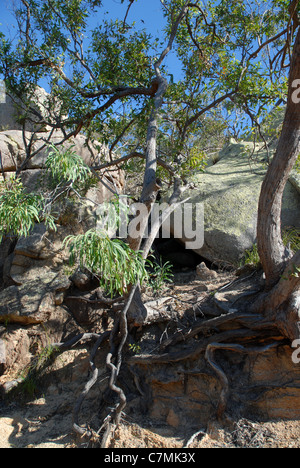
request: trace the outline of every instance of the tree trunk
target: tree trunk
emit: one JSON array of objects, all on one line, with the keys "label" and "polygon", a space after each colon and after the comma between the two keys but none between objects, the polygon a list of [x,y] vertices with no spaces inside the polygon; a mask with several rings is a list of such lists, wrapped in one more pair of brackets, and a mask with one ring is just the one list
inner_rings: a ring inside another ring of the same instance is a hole
[{"label": "tree trunk", "polygon": [[140,235],[132,237],[130,231],[128,237],[128,242],[131,248],[136,251],[140,249],[144,233],[147,227],[149,215],[154,204],[160,187],[157,183],[156,177],[157,161],[156,147],[157,145],[158,121],[160,116],[161,108],[163,104],[163,99],[168,87],[168,82],[161,72],[160,67],[166,57],[172,49],[175,38],[180,24],[187,13],[190,5],[189,1],[186,0],[172,26],[168,43],[167,45],[154,65],[155,72],[156,76],[152,83],[152,88],[157,89],[154,98],[153,108],[151,114],[148,124],[146,148],[146,164],[143,184],[143,188],[140,202],[147,207],[147,213],[141,218],[140,225]]},{"label": "tree trunk", "polygon": [[284,246],[282,241],[281,224],[281,218],[282,198],[285,186],[292,169],[300,152],[300,106],[299,99],[296,99],[295,80],[300,80],[300,30],[299,28],[295,43],[292,57],[289,81],[289,89],[287,107],[282,131],[277,150],[273,160],[270,165],[263,183],[260,197],[258,213],[258,228],[257,235],[258,249],[261,261],[266,277],[267,288],[270,289],[277,283],[291,255]]},{"label": "tree trunk", "polygon": [[300,69],[300,28],[295,41],[290,70],[288,99],[286,112],[282,131],[277,150],[273,160],[270,165],[263,183],[260,197],[258,215],[258,230],[257,234],[259,255],[266,277],[266,292],[256,301],[251,310],[262,313],[274,322],[283,335],[291,340],[298,339],[300,335],[300,250],[294,254],[285,247],[282,240],[281,225],[281,214],[283,193],[288,178],[300,152],[300,106],[297,88],[295,91],[295,85],[299,87]]},{"label": "tree trunk", "polygon": [[140,220],[139,225],[139,234],[136,232],[129,232],[128,237],[129,246],[137,252],[140,248],[143,237],[148,224],[149,217],[152,207],[156,200],[157,194],[160,188],[157,182],[156,176],[157,166],[157,157],[156,146],[158,127],[158,119],[163,101],[163,97],[168,87],[168,83],[166,79],[162,77],[157,77],[158,89],[154,99],[154,105],[150,117],[148,125],[146,148],[146,164],[144,177],[142,194],[139,202],[145,207],[145,212],[143,216],[139,216]]},{"label": "tree trunk", "polygon": [[251,312],[261,313],[276,324],[283,336],[293,341],[300,338],[300,249],[290,261],[277,284],[269,292],[265,292],[254,304]]}]

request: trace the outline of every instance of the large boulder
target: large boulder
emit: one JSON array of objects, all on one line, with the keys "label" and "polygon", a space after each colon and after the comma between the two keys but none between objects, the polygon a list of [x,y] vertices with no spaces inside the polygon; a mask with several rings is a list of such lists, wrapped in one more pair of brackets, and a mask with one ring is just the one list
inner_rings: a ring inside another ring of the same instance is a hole
[{"label": "large boulder", "polygon": [[[64,302],[69,289],[76,286],[72,279],[74,268],[69,265],[69,250],[63,242],[68,235],[82,234],[96,224],[96,210],[98,205],[109,199],[116,190],[122,193],[124,186],[124,176],[122,171],[114,170],[104,174],[98,172],[99,181],[94,182],[80,196],[54,200],[52,206],[56,221],[56,231],[49,231],[43,223],[35,226],[27,238],[5,237],[0,245],[0,387],[29,366],[50,343],[60,342],[62,338],[78,332],[79,325],[74,321]],[[65,138],[61,131],[50,132],[47,128],[26,121],[25,131],[19,121],[23,111],[15,106],[15,101],[6,95],[4,100],[0,89],[0,180],[14,176],[17,170],[21,168],[20,178],[27,192],[37,192],[42,191],[50,195],[53,188],[45,164],[49,151],[48,143],[60,144]],[[107,149],[99,142],[91,142],[83,135],[79,134],[63,144],[64,148],[72,148],[88,166],[96,167],[108,158]],[[37,96],[36,105],[45,111],[45,103],[48,98],[47,93],[41,92],[42,106]],[[31,144],[31,153],[35,155],[28,161],[26,150]]]},{"label": "large boulder", "polygon": [[[57,231],[47,231],[45,224],[39,224],[34,227],[30,235],[26,238],[20,238],[16,245],[13,253],[7,259],[7,263],[6,273],[15,284],[22,285],[38,278],[45,278],[44,284],[48,283],[49,276],[57,276],[68,262],[69,254],[63,243],[64,239],[70,234],[70,229],[66,226],[57,226]],[[74,222],[73,226],[76,226]]]},{"label": "large boulder", "polygon": [[[256,241],[258,204],[262,183],[267,170],[266,161],[267,154],[265,148],[253,153],[253,142],[232,142],[220,152],[219,161],[207,168],[206,172],[196,175],[193,181],[196,187],[189,192],[184,192],[184,197],[192,197],[188,202],[204,204],[204,244],[202,248],[196,250],[197,254],[212,262],[222,264],[226,263],[236,265],[244,254],[245,250],[250,249]],[[300,228],[300,204],[299,175],[294,174],[286,186],[283,199],[282,216],[282,227],[293,227]],[[183,236],[182,241],[188,241]]]},{"label": "large boulder", "polygon": [[290,182],[295,188],[298,192],[300,195],[300,173],[295,171],[293,171],[293,172],[289,179]]},{"label": "large boulder", "polygon": [[[59,131],[50,134],[34,135],[29,132],[23,132],[20,130],[4,130],[0,135],[1,173],[0,177],[3,178],[3,171],[6,177],[13,175],[15,171],[21,167],[26,158],[26,151],[24,143],[24,137],[28,145],[33,135],[31,153],[35,155],[28,161],[21,174],[21,178],[24,185],[31,191],[39,190],[41,186],[44,187],[43,178],[45,174],[45,163],[50,150],[47,143],[59,144],[63,139],[63,134]],[[101,162],[107,158],[107,149],[99,142],[94,142],[88,141],[84,135],[79,134],[61,145],[66,149],[72,147],[72,150],[78,154],[88,166],[98,166]],[[110,197],[111,193],[108,187],[113,190],[117,189],[121,194],[124,187],[124,176],[122,170],[114,170],[109,173],[109,177],[99,174],[103,182],[99,181],[93,191],[96,203],[101,203]]]},{"label": "large boulder", "polygon": [[0,80],[0,131],[11,130],[24,130],[31,132],[42,132],[49,131],[50,127],[46,125],[43,119],[47,117],[48,122],[55,123],[57,116],[66,117],[63,113],[61,103],[56,99],[55,101],[42,87],[38,86],[28,88],[26,98],[22,98],[17,97],[11,93],[7,92],[4,81]]},{"label": "large boulder", "polygon": [[24,325],[42,323],[48,323],[57,318],[56,310],[57,302],[57,296],[62,293],[68,290],[71,284],[70,280],[62,274],[53,272],[46,270],[45,274],[20,286],[11,286],[3,290],[0,294],[0,322],[5,323],[18,323]]},{"label": "large boulder", "polygon": [[[56,124],[58,116],[62,121],[65,116],[62,110],[62,103],[57,101],[41,87],[37,86],[31,90],[31,97],[26,105],[18,98],[6,92],[4,82],[0,80],[0,179],[4,172],[8,176],[13,174],[17,169],[22,169],[21,179],[24,184],[31,191],[37,190],[44,185],[44,177],[45,162],[49,153],[49,142],[65,148],[70,148],[79,155],[88,166],[96,167],[108,159],[108,149],[100,142],[88,140],[85,135],[79,134],[64,142],[65,137],[62,131],[47,127],[44,121]],[[89,193],[91,199],[97,203],[101,203],[111,197],[112,193],[109,189],[122,193],[124,186],[124,176],[122,170],[109,171],[109,175],[99,174],[101,180],[93,191]],[[31,158],[26,161],[29,147]]]}]

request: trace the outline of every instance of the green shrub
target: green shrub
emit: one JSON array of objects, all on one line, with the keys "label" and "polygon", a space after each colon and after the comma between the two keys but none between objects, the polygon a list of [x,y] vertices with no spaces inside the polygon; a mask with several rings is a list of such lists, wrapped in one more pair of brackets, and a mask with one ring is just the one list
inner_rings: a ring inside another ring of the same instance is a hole
[{"label": "green shrub", "polygon": [[35,224],[44,221],[49,228],[56,229],[53,217],[45,211],[45,200],[43,196],[39,194],[25,192],[22,182],[19,179],[13,178],[8,179],[10,180],[0,181],[0,242],[4,234],[9,233],[18,236],[28,236]]},{"label": "green shrub", "polygon": [[61,182],[72,182],[76,185],[85,186],[92,177],[92,173],[88,166],[84,162],[82,158],[73,150],[74,145],[69,148],[58,148],[54,145],[50,144],[51,151],[49,153],[45,165],[50,172],[53,179],[57,184]]},{"label": "green shrub", "polygon": [[68,236],[65,240],[65,245],[69,246],[70,250],[70,263],[74,264],[77,259],[81,267],[86,268],[98,277],[99,277],[100,285],[112,296],[116,293],[123,295],[127,290],[130,285],[143,282],[147,277],[147,273],[145,267],[145,263],[140,253],[134,251],[124,242],[118,239],[111,239],[102,233],[91,230],[82,235],[74,236]]},{"label": "green shrub", "polygon": [[244,256],[240,264],[240,266],[247,265],[253,265],[257,268],[259,268],[261,264],[257,246],[257,244],[255,243],[252,248],[245,251]]},{"label": "green shrub", "polygon": [[295,228],[286,228],[283,232],[283,242],[285,246],[288,246],[295,254],[299,249],[300,251],[300,230]]},{"label": "green shrub", "polygon": [[161,291],[164,287],[166,283],[171,282],[174,276],[172,272],[173,266],[168,260],[164,264],[161,257],[158,263],[153,255],[154,261],[151,261],[149,258],[147,261],[148,265],[150,265],[152,271],[149,273],[149,277],[148,281],[149,285],[153,290],[155,292]]},{"label": "green shrub", "polygon": [[[285,228],[282,233],[282,238],[284,245],[291,249],[294,253],[300,250],[300,230],[293,228]],[[261,266],[258,250],[256,242],[251,249],[245,251],[244,256],[241,262],[240,266],[250,264],[252,264],[258,268]]]}]

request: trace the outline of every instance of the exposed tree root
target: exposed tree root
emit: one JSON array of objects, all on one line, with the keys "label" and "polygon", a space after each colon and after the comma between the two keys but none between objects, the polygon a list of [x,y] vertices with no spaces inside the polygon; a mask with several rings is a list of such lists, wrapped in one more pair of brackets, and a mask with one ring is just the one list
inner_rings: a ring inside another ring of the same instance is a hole
[{"label": "exposed tree root", "polygon": [[[237,339],[245,341],[264,339],[268,337],[269,339],[279,334],[274,324],[261,316],[235,312],[215,318],[203,321],[184,332],[177,333],[170,339],[161,344],[161,351],[165,351],[169,347],[178,346],[180,342],[187,342],[192,339],[198,337],[189,347],[183,350],[166,352],[161,354],[141,355],[137,355],[130,358],[128,364],[136,364],[145,365],[157,363],[164,363],[177,362],[194,357],[205,351],[208,345],[216,341],[231,341]],[[199,334],[203,335],[200,339]]]},{"label": "exposed tree root", "polygon": [[[185,345],[185,349],[183,350],[165,352],[161,354],[143,355],[139,355],[131,357],[128,362],[132,366],[148,366],[152,365],[173,363],[195,358],[204,353],[206,361],[215,372],[219,379],[222,388],[220,398],[217,407],[217,418],[222,419],[226,410],[229,392],[229,382],[225,372],[216,361],[215,352],[219,350],[231,351],[246,354],[257,354],[265,352],[272,348],[286,344],[288,341],[273,323],[262,316],[235,312],[212,319],[203,321],[183,333],[179,333],[162,344],[161,351],[176,346],[177,349],[182,341]],[[189,340],[194,342],[187,347]]]},{"label": "exposed tree root", "polygon": [[[111,372],[109,383],[109,388],[118,395],[119,401],[116,407],[105,419],[102,426],[105,430],[103,437],[102,436],[101,448],[105,448],[109,439],[111,432],[114,428],[119,426],[123,410],[125,409],[127,401],[126,396],[122,388],[118,387],[116,383],[122,363],[122,352],[128,336],[128,331],[127,314],[137,288],[137,285],[132,288],[125,306],[115,321],[114,327],[110,335],[110,352],[107,354],[106,363]],[[119,337],[119,343],[116,352],[116,346],[115,342]],[[115,363],[112,362],[115,357]]]},{"label": "exposed tree root", "polygon": [[[209,367],[214,371],[221,385],[221,391],[216,411],[216,416],[220,421],[225,418],[230,392],[230,384],[225,371],[217,361],[216,353],[221,350],[245,354],[261,354],[273,348],[286,344],[290,335],[289,328],[297,325],[299,321],[299,294],[286,296],[284,285],[281,281],[275,288],[274,297],[281,298],[281,314],[270,313],[270,300],[274,296],[268,292],[268,299],[262,294],[256,304],[256,308],[246,312],[242,310],[229,312],[223,315],[210,319],[202,319],[193,326],[189,328],[176,333],[170,338],[160,343],[159,354],[148,354],[136,355],[127,359],[127,364],[133,377],[137,389],[143,398],[147,397],[141,386],[139,367],[182,362],[188,360],[196,358],[202,353]],[[117,380],[121,369],[123,349],[128,337],[128,328],[139,327],[162,321],[172,321],[173,317],[167,312],[162,309],[164,303],[168,301],[170,297],[144,304],[140,309],[141,298],[138,286],[133,287],[121,311],[116,311],[114,326],[112,330],[100,336],[93,334],[84,334],[77,337],[65,344],[59,344],[61,348],[71,346],[88,339],[97,339],[90,355],[90,365],[92,374],[75,405],[73,415],[73,427],[75,432],[81,436],[95,442],[103,448],[107,447],[114,436],[114,431],[119,425],[127,402],[124,390],[117,385]],[[106,367],[110,371],[109,388],[118,396],[118,401],[115,407],[111,409],[104,419],[100,428],[96,433],[93,429],[80,426],[79,421],[79,415],[82,404],[85,398],[98,379],[98,370],[95,365],[94,361],[96,353],[102,343],[109,338],[110,348],[106,360]],[[193,440],[204,432],[199,430],[186,444],[191,444]],[[114,306],[115,300],[109,305]],[[287,310],[291,311],[288,318]]]},{"label": "exposed tree root", "polygon": [[300,249],[288,263],[278,283],[269,291],[259,296],[250,309],[254,313],[260,313],[266,317],[269,317],[282,333],[286,337],[292,341],[300,338],[300,276],[297,270],[300,264]]},{"label": "exposed tree root", "polygon": [[200,333],[204,335],[211,334],[211,330],[217,331],[226,326],[227,328],[231,329],[243,327],[247,329],[258,330],[274,328],[274,324],[267,319],[265,319],[259,314],[251,314],[243,312],[229,312],[229,313],[207,320],[203,320],[184,332],[177,333],[170,339],[165,341],[161,346],[160,351],[162,351],[171,346],[176,345],[183,341],[186,341],[194,337]]},{"label": "exposed tree root", "polygon": [[106,332],[99,337],[92,350],[90,354],[90,366],[92,373],[92,375],[85,386],[85,387],[77,401],[74,407],[73,414],[73,428],[75,432],[82,436],[92,437],[92,432],[87,430],[83,428],[79,425],[79,413],[83,402],[85,398],[91,389],[95,384],[97,382],[99,371],[94,362],[95,357],[98,350],[101,345],[109,336],[111,332]]},{"label": "exposed tree root", "polygon": [[82,333],[78,335],[77,335],[71,339],[65,342],[55,343],[53,344],[48,347],[57,350],[62,350],[67,349],[73,347],[79,343],[80,343],[94,339],[98,339],[103,336],[95,333]]},{"label": "exposed tree root", "polygon": [[265,352],[274,347],[278,347],[280,345],[284,342],[275,342],[263,347],[246,347],[239,344],[227,343],[212,343],[207,346],[205,354],[206,359],[210,365],[215,371],[218,376],[219,376],[222,387],[220,398],[217,409],[217,417],[220,421],[223,418],[227,405],[228,396],[229,392],[229,384],[228,379],[225,373],[221,367],[217,363],[214,357],[214,352],[217,350],[228,350],[248,354],[252,353],[256,354]]},{"label": "exposed tree root", "polygon": [[114,304],[121,302],[123,299],[124,298],[120,297],[113,299],[104,298],[103,296],[93,300],[86,298],[82,296],[68,296],[67,299],[72,299],[78,301],[83,302],[94,305],[100,305],[110,307]]},{"label": "exposed tree root", "polygon": [[[139,394],[145,399],[148,399],[140,383],[140,372],[144,366],[151,366],[163,364],[176,363],[196,358],[203,354],[209,367],[214,371],[219,380],[221,387],[220,397],[217,405],[216,416],[220,421],[225,417],[230,391],[230,384],[225,371],[217,361],[216,352],[221,350],[245,354],[261,354],[271,349],[285,344],[289,341],[282,325],[286,316],[286,302],[282,302],[282,322],[279,316],[277,323],[270,314],[250,313],[243,311],[232,312],[210,319],[202,319],[193,326],[189,328],[176,333],[170,338],[162,342],[159,354],[146,354],[131,356],[126,362],[132,375]],[[128,337],[128,329],[133,323],[128,321],[129,310],[136,293],[136,285],[131,291],[122,310],[116,313],[113,329],[100,335],[95,333],[83,333],[64,343],[57,343],[50,346],[55,350],[62,351],[84,341],[95,340],[89,357],[91,374],[74,407],[73,414],[73,429],[80,437],[95,443],[103,448],[107,447],[114,436],[114,430],[119,426],[123,412],[127,403],[125,392],[117,383],[123,359],[123,349]],[[117,395],[118,401],[114,408],[111,408],[104,418],[101,426],[97,431],[87,426],[80,425],[79,417],[83,402],[99,378],[99,370],[95,364],[96,354],[102,344],[108,340],[110,348],[106,358],[106,366],[110,373],[109,382],[109,389]],[[148,303],[149,309],[155,309],[155,316],[170,321],[170,315],[160,311],[160,307],[170,298],[162,298],[161,303],[155,302]],[[299,308],[299,295],[289,297],[289,304],[293,305],[294,314],[290,318],[297,321]],[[191,444],[196,437],[203,435],[204,431],[198,431],[186,444]]]}]

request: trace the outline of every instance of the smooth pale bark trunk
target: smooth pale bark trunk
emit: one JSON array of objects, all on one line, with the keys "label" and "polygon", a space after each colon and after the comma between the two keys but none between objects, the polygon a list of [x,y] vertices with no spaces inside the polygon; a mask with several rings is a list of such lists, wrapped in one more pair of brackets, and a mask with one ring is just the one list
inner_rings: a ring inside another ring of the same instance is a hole
[{"label": "smooth pale bark trunk", "polygon": [[[153,206],[156,200],[158,192],[160,188],[156,181],[157,163],[157,143],[158,123],[164,96],[168,87],[168,81],[161,75],[160,66],[167,55],[171,51],[179,25],[181,21],[187,13],[189,2],[186,1],[173,25],[167,47],[165,48],[157,62],[154,65],[156,76],[154,83],[157,87],[157,91],[155,95],[153,107],[148,125],[146,148],[146,164],[144,177],[142,194],[140,200],[147,208],[147,212],[140,222],[139,236],[135,233],[129,232],[128,237],[128,243],[131,248],[136,251],[140,250],[144,234],[148,226],[149,217]],[[140,320],[143,322],[147,321],[148,312],[143,304],[139,287],[137,287],[128,312],[128,317],[133,323],[138,324]]]},{"label": "smooth pale bark trunk", "polygon": [[[143,206],[143,214],[140,218],[137,233],[135,223],[131,224],[134,228],[134,232],[129,230],[128,237],[128,243],[132,250],[136,251],[140,251],[144,234],[148,226],[149,218],[154,203],[155,203],[160,186],[158,185],[156,177],[157,165],[157,142],[158,120],[163,101],[163,97],[168,87],[168,82],[164,77],[157,77],[158,89],[154,99],[154,103],[148,125],[146,149],[146,164],[144,177],[142,194],[139,201]],[[135,326],[140,326],[146,321],[148,312],[142,301],[140,288],[139,285],[136,289],[128,311],[128,318],[130,323]]]},{"label": "smooth pale bark trunk", "polygon": [[159,115],[163,101],[163,97],[168,87],[168,83],[166,79],[162,77],[157,77],[158,89],[154,99],[154,105],[150,117],[148,125],[146,148],[146,164],[144,177],[142,194],[140,200],[140,201],[147,209],[144,216],[140,218],[139,229],[139,235],[135,232],[129,232],[128,239],[129,246],[136,251],[140,249],[142,240],[148,224],[149,215],[150,215],[152,207],[156,200],[157,194],[160,188],[157,182],[156,176],[157,166],[157,143],[158,121]]},{"label": "smooth pale bark trunk", "polygon": [[282,273],[291,255],[284,246],[282,241],[281,224],[281,213],[283,192],[289,176],[300,152],[300,105],[299,98],[300,92],[297,92],[300,86],[300,28],[296,38],[293,52],[290,71],[288,101],[283,127],[276,153],[270,165],[263,183],[260,197],[258,213],[258,226],[257,237],[258,249],[261,261],[266,277],[267,289],[271,289],[279,280]]}]

